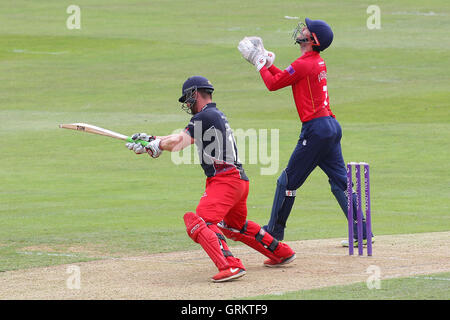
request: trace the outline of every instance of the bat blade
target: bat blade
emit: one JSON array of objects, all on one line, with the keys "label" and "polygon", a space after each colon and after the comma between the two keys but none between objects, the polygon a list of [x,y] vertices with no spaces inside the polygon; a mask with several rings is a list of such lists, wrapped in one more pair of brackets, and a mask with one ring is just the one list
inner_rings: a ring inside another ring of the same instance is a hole
[{"label": "bat blade", "polygon": [[127,141],[129,140],[129,137],[125,135],[106,129],[96,126],[84,123],[74,123],[70,124],[60,124],[59,127],[61,128],[74,130],[96,134],[110,137]]},{"label": "bat blade", "polygon": [[71,124],[61,124],[60,123],[59,128],[69,129],[79,131],[111,137],[117,139],[124,140],[130,142],[143,144],[141,145],[145,146],[149,143],[147,141],[139,140],[134,140],[130,137],[113,131],[96,126],[84,123],[73,123]]}]

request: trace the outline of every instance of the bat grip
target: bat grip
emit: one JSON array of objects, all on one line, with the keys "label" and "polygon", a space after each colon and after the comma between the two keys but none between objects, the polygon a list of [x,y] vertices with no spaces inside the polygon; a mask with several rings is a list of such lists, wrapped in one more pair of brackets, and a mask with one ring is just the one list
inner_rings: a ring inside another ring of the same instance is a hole
[{"label": "bat grip", "polygon": [[126,141],[133,143],[139,143],[144,146],[146,146],[150,143],[149,142],[142,140],[133,140],[130,136],[129,138],[128,136]]}]

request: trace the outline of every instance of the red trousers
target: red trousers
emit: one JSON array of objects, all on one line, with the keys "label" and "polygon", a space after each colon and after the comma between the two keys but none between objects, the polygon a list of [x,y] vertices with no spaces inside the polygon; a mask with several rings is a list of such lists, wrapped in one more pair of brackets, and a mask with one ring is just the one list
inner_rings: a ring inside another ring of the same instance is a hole
[{"label": "red trousers", "polygon": [[247,220],[247,209],[246,202],[249,190],[249,182],[239,179],[239,172],[229,171],[214,177],[207,178],[205,192],[196,209],[196,213],[187,212],[184,217],[188,235],[196,242],[200,244],[217,267],[221,271],[231,267],[245,269],[240,259],[234,257],[228,247],[224,236],[244,243],[268,257],[278,262],[294,254],[293,250],[287,245],[279,242],[261,228],[257,223]]},{"label": "red trousers", "polygon": [[247,217],[247,206],[246,202],[249,191],[249,181],[241,180],[238,173],[233,171],[229,171],[217,176],[207,178],[205,191],[196,209],[196,214],[206,222],[216,224],[222,221],[235,228],[241,229],[245,222]]}]

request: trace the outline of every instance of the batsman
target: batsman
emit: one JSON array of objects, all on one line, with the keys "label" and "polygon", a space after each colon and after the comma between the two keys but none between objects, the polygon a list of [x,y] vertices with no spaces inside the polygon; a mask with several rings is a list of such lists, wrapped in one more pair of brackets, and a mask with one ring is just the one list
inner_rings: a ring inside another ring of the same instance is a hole
[{"label": "batsman", "polygon": [[[286,167],[282,172],[278,179],[269,222],[264,228],[278,240],[283,240],[286,224],[296,198],[296,193],[311,173],[318,165],[328,177],[332,192],[347,218],[347,193],[346,170],[341,148],[342,129],[331,110],[327,86],[327,70],[325,62],[320,53],[329,47],[333,39],[333,33],[331,28],[325,21],[306,18],[304,23],[300,22],[295,29],[292,36],[296,44],[300,46],[301,56],[282,71],[274,65],[275,54],[265,49],[260,37],[246,37],[239,43],[238,48],[244,58],[255,66],[268,90],[275,91],[291,85],[295,104],[302,126],[299,138]],[[356,195],[353,199],[354,227],[354,234],[357,238],[356,225]],[[363,236],[366,240],[366,224],[364,220],[363,225]],[[341,245],[347,246],[349,242],[344,240]]]},{"label": "batsman", "polygon": [[[147,153],[154,158],[159,157],[164,150],[171,151],[179,151],[195,143],[197,147],[201,165],[207,178],[205,191],[195,211],[184,213],[184,220],[188,236],[195,242],[200,244],[216,266],[219,272],[211,278],[213,282],[223,282],[238,278],[246,274],[245,268],[240,259],[234,257],[227,244],[225,236],[233,240],[242,242],[266,256],[264,265],[268,267],[276,267],[292,262],[295,258],[295,252],[286,244],[275,239],[258,224],[247,219],[247,207],[246,203],[249,190],[249,180],[239,160],[236,143],[226,116],[220,111],[212,100],[213,86],[209,80],[201,76],[194,76],[187,79],[182,86],[182,96],[178,99],[182,104],[182,109],[192,115],[191,120],[182,132],[167,136],[150,136],[144,133],[133,134],[132,139],[137,142],[125,144],[128,148],[138,154]],[[139,139],[149,142],[145,147],[138,143]]]}]

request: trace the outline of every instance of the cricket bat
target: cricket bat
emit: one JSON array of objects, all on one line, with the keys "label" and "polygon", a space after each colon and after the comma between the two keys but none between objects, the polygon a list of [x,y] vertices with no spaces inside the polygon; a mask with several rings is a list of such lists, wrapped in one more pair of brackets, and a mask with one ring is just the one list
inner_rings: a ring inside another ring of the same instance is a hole
[{"label": "cricket bat", "polygon": [[117,139],[124,140],[128,142],[139,143],[145,146],[150,142],[139,140],[134,140],[129,136],[124,135],[113,131],[92,125],[83,123],[74,123],[70,124],[59,124],[59,128],[69,129],[101,135]]}]

